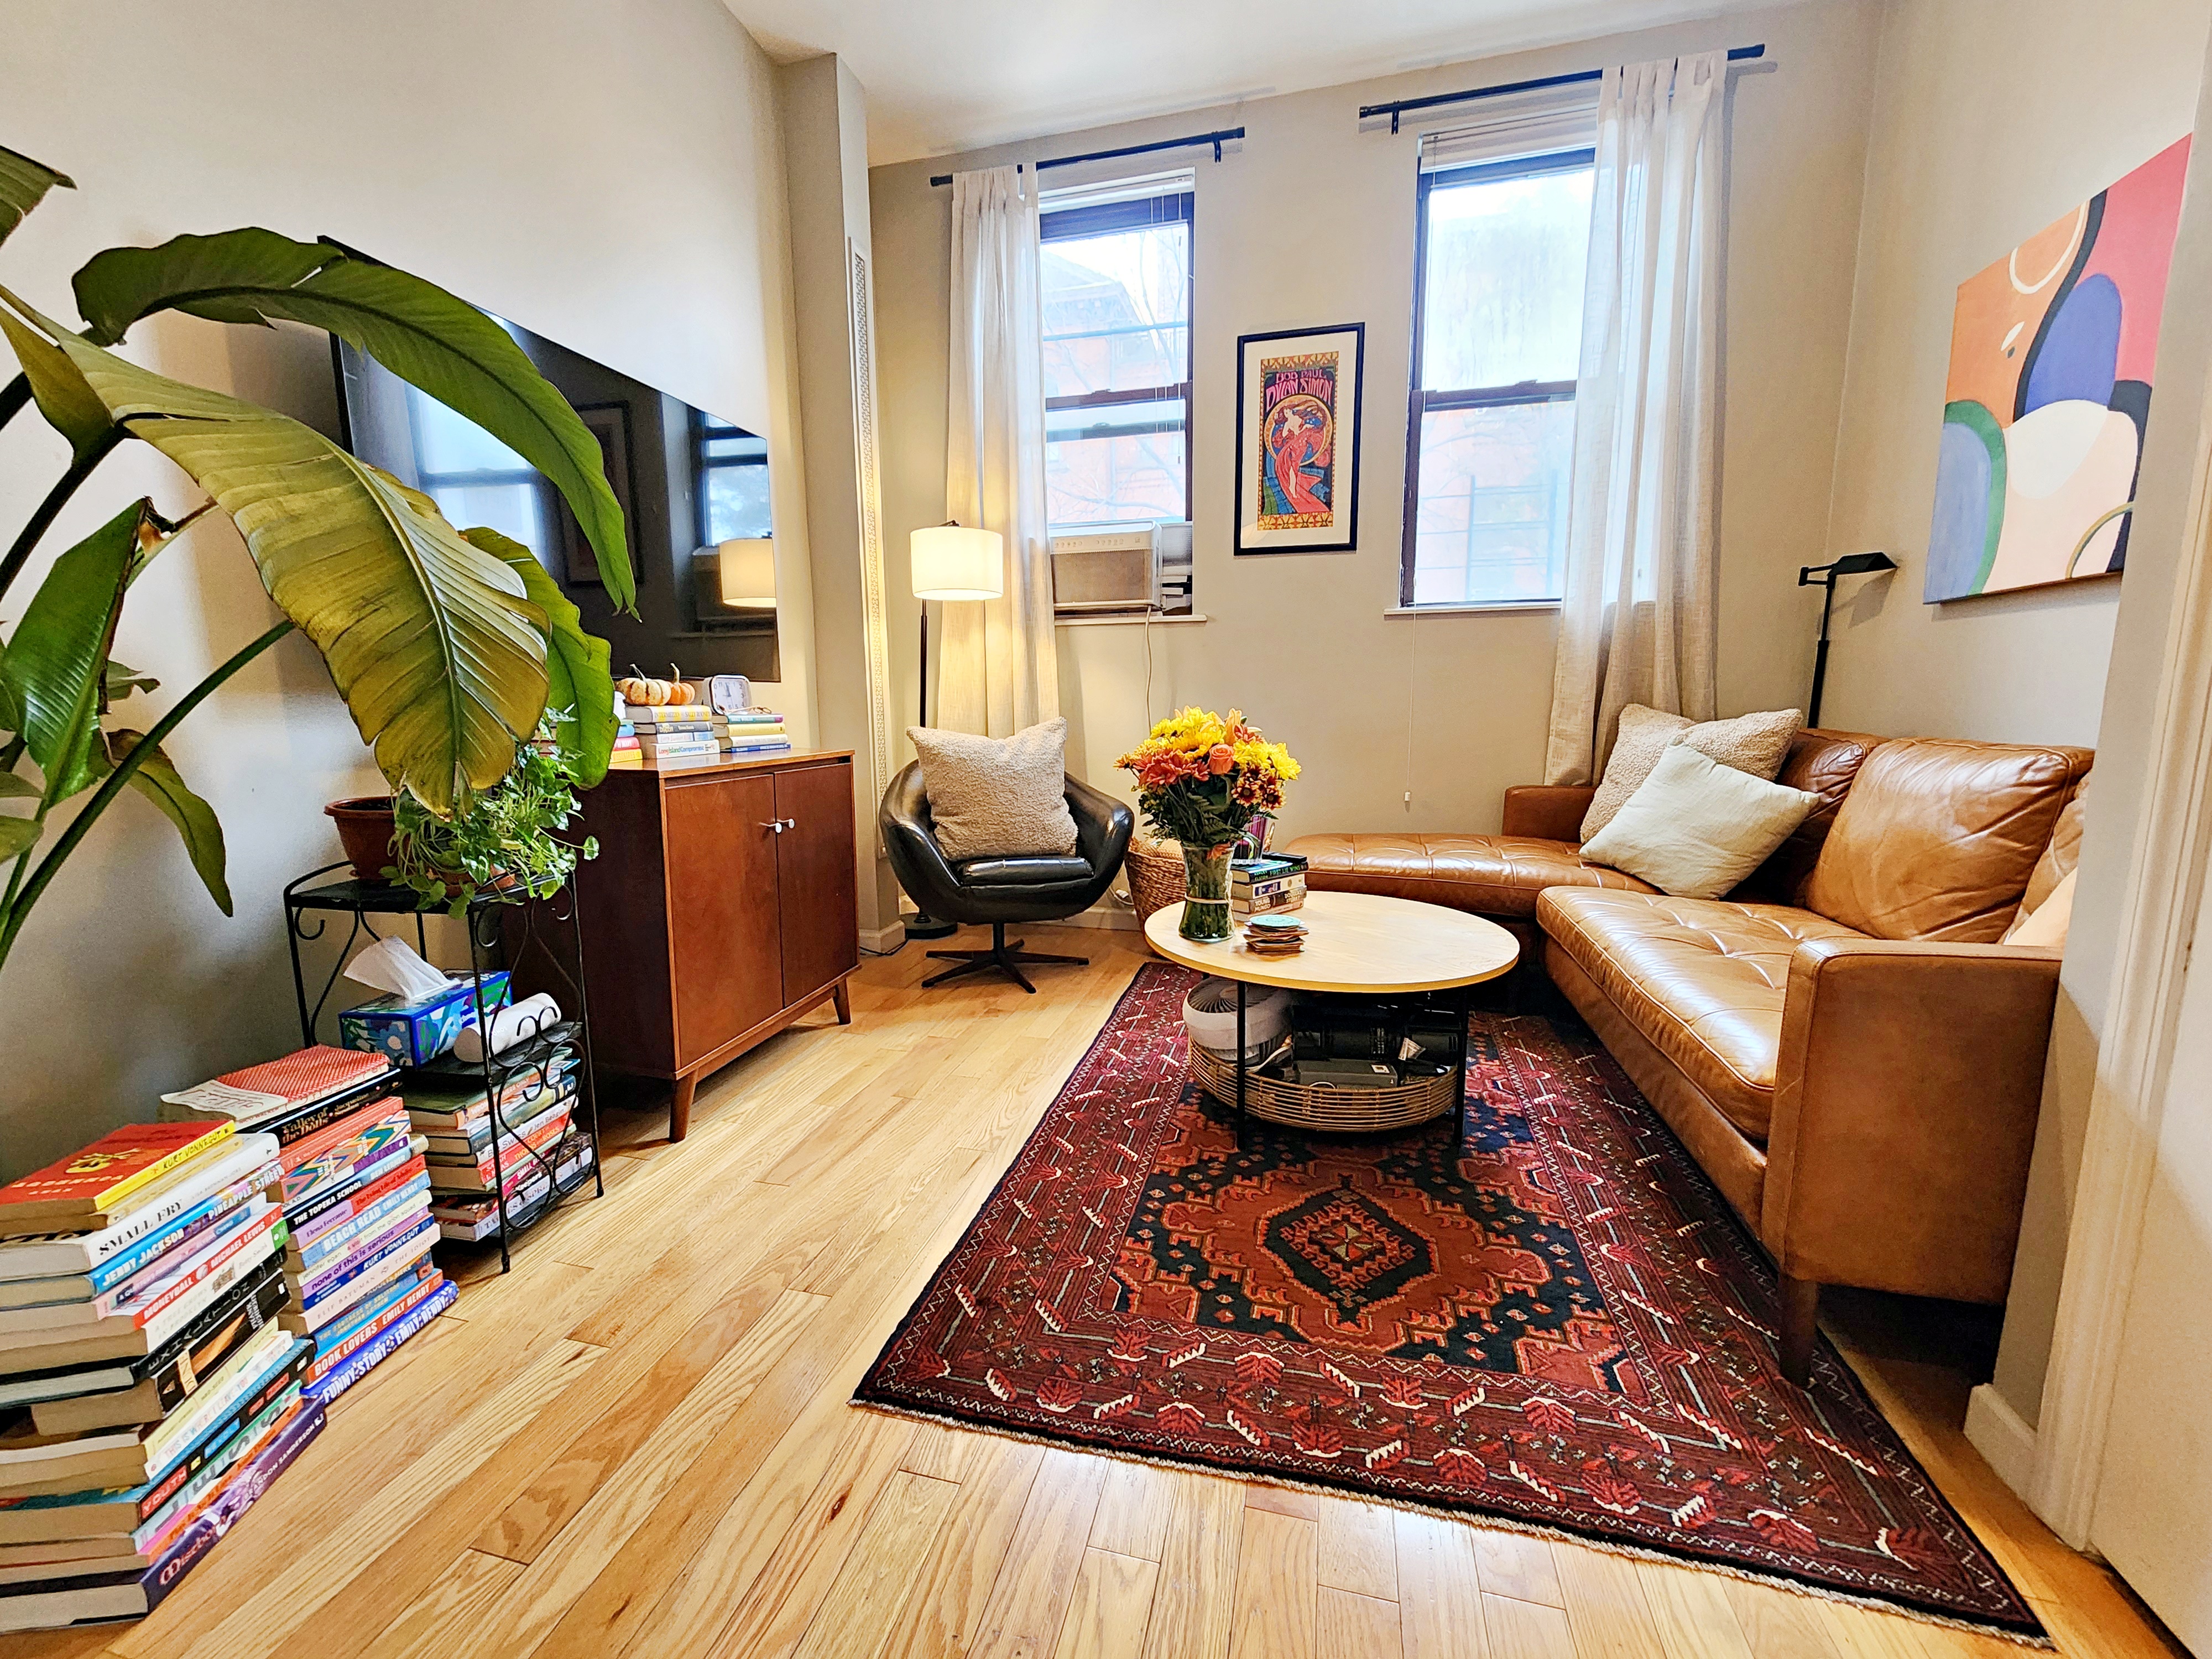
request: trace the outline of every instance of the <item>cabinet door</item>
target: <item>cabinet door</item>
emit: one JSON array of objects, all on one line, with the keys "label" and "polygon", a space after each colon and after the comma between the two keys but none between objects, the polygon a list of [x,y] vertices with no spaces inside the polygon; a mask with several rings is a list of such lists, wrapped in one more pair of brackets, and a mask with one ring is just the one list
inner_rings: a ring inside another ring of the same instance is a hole
[{"label": "cabinet door", "polygon": [[775,840],[781,891],[782,985],[786,1005],[797,1003],[857,967],[857,900],[852,765],[843,763],[780,771],[775,778],[778,811],[789,828]]},{"label": "cabinet door", "polygon": [[665,785],[665,816],[672,966],[675,993],[678,1065],[687,1066],[781,1011],[782,948],[777,902],[776,802],[771,779],[756,775],[722,775]]}]

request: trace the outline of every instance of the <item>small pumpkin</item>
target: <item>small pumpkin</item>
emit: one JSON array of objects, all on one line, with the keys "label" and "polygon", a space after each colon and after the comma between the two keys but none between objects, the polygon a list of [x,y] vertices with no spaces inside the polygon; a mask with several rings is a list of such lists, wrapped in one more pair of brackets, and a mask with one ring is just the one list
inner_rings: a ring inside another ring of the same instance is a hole
[{"label": "small pumpkin", "polygon": [[696,696],[694,688],[682,678],[681,671],[672,663],[671,678],[665,683],[668,688],[668,702],[674,706],[688,706],[694,702]]},{"label": "small pumpkin", "polygon": [[616,688],[625,702],[634,705],[651,707],[666,705],[673,701],[669,682],[635,673],[615,683]]}]

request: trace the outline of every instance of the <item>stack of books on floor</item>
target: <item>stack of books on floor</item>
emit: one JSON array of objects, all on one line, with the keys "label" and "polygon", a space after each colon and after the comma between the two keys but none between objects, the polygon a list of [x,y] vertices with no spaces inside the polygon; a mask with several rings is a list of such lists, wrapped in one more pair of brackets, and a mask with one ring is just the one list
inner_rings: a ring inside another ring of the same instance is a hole
[{"label": "stack of books on floor", "polygon": [[315,1339],[316,1354],[307,1381],[309,1396],[325,1403],[344,1393],[453,1302],[458,1290],[428,1257],[440,1233],[429,1214],[430,1182],[423,1146],[413,1133],[406,1107],[387,1075],[375,1098],[284,1149],[283,1203],[291,1235],[283,1260],[290,1305],[280,1317],[288,1328]]},{"label": "stack of books on floor", "polygon": [[718,737],[723,756],[727,758],[753,758],[790,751],[792,745],[783,715],[774,711],[748,708],[720,718]]},{"label": "stack of books on floor", "polygon": [[414,1129],[427,1139],[428,1213],[443,1237],[472,1243],[495,1237],[501,1229],[500,1196],[503,1188],[509,1220],[519,1222],[591,1169],[594,1152],[590,1139],[574,1131],[573,1115],[577,1096],[577,1054],[573,1046],[556,1043],[544,1057],[505,1077],[498,1085],[497,1133],[481,1066],[450,1060],[411,1071],[404,1086],[407,1113]]},{"label": "stack of books on floor", "polygon": [[715,732],[715,713],[702,704],[696,704],[633,706],[629,708],[629,721],[637,738],[642,763],[661,769],[716,760],[721,757]]},{"label": "stack of books on floor", "polygon": [[1303,855],[1268,854],[1254,859],[1233,860],[1231,871],[1231,908],[1233,915],[1259,915],[1301,908],[1305,900],[1307,861]]},{"label": "stack of books on floor", "polygon": [[174,1587],[323,1426],[323,1408],[304,1395],[315,1347],[283,1326],[285,1219],[271,1195],[283,1165],[275,1135],[239,1132],[234,1121],[198,1120],[128,1127],[0,1191],[0,1630],[18,1631],[143,1616]]}]

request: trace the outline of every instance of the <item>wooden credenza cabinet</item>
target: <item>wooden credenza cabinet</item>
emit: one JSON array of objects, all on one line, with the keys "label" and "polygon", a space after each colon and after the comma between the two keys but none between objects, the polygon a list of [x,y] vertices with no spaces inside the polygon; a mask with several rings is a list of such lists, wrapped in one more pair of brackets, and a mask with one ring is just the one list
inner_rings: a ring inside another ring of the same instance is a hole
[{"label": "wooden credenza cabinet", "polygon": [[610,1070],[672,1080],[671,1139],[684,1138],[698,1080],[826,1001],[833,1001],[841,1024],[851,1021],[847,981],[858,965],[854,771],[849,750],[671,769],[616,769],[583,799],[582,829],[599,840],[599,857],[580,866],[575,877],[594,1062]]}]

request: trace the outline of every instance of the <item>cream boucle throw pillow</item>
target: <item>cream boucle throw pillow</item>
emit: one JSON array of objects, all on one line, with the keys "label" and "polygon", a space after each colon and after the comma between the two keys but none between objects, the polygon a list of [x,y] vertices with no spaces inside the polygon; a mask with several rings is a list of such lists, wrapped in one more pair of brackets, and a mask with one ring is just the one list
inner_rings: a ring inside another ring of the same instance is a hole
[{"label": "cream boucle throw pillow", "polygon": [[1631,703],[1620,714],[1614,746],[1581,828],[1585,842],[1597,836],[1649,775],[1666,748],[1682,744],[1726,766],[1761,780],[1771,781],[1786,759],[1790,740],[1803,724],[1799,710],[1752,713],[1731,719],[1693,724],[1686,718]]},{"label": "cream boucle throw pillow", "polygon": [[1601,831],[1582,848],[1584,858],[1634,874],[1672,896],[1711,899],[1731,890],[1771,854],[1820,802],[1818,795],[1766,781],[1714,761],[1692,748],[1677,743],[1665,749],[1649,775]]},{"label": "cream boucle throw pillow", "polygon": [[919,756],[937,841],[947,860],[957,862],[975,858],[1072,854],[1077,847],[1077,830],[1065,798],[1065,718],[1056,716],[1002,738],[912,726],[907,732]]}]

